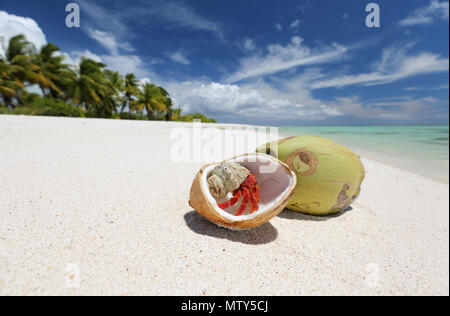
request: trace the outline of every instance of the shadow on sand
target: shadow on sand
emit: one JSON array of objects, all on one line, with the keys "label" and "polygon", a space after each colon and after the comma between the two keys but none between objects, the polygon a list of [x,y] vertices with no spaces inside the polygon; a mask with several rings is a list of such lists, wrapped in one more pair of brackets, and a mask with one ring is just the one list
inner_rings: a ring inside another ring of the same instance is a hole
[{"label": "shadow on sand", "polygon": [[319,222],[321,221],[325,221],[342,216],[343,215],[348,212],[352,211],[353,209],[350,205],[348,208],[338,213],[329,215],[316,216],[308,215],[301,213],[293,211],[289,211],[288,209],[285,209],[277,216],[286,219],[300,220],[305,221],[315,221]]},{"label": "shadow on sand", "polygon": [[184,219],[188,227],[194,232],[198,234],[209,236],[222,239],[226,239],[235,242],[239,242],[252,245],[266,244],[276,240],[278,233],[275,227],[271,223],[266,223],[260,226],[250,230],[240,231],[232,231],[228,229],[220,227],[210,222],[194,211],[190,211],[184,215]]}]

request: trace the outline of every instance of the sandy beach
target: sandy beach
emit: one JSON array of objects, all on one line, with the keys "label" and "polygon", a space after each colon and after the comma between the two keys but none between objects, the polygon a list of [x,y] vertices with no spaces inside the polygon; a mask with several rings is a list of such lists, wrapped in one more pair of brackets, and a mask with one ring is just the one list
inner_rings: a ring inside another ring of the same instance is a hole
[{"label": "sandy beach", "polygon": [[[188,206],[191,182],[202,163],[174,162],[170,159],[171,144],[170,130],[178,125],[190,128],[190,124],[157,122],[13,116],[1,115],[0,120],[0,295],[311,295],[449,295],[449,202],[448,185],[362,157],[367,173],[360,198],[345,212],[331,217],[312,217],[286,210],[269,222],[251,231],[235,232],[220,228],[206,221]],[[79,277],[79,284],[70,282]]]}]

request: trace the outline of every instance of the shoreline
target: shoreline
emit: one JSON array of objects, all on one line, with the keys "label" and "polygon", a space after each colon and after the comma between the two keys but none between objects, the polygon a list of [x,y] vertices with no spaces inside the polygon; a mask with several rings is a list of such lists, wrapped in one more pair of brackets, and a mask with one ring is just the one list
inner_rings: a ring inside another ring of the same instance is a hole
[{"label": "shoreline", "polygon": [[[396,156],[394,157],[384,152],[380,151],[372,151],[358,147],[357,145],[351,146],[344,144],[343,145],[349,148],[360,156],[377,162],[383,164],[396,168],[409,173],[423,177],[423,178],[435,181],[439,183],[446,184],[448,185],[450,182],[448,176],[444,177],[437,176],[432,174],[434,172],[418,172],[417,169],[412,166],[405,166],[410,163],[403,157]],[[282,138],[292,136],[291,134],[285,132],[279,134],[283,136],[279,138]],[[325,135],[315,135],[321,137],[328,137]],[[396,159],[396,163],[390,162]],[[448,159],[447,162],[448,165]]]},{"label": "shoreline", "polygon": [[[192,122],[175,121],[153,120],[139,120],[125,119],[103,118],[96,118],[74,117],[42,116],[34,115],[12,114],[0,114],[0,118],[2,117],[35,118],[50,119],[77,120],[84,121],[82,120],[90,121],[113,122],[134,122],[140,124],[144,124],[167,125],[167,124],[174,125],[186,126],[194,124]],[[264,128],[277,127],[275,126],[253,125],[249,124],[229,123],[209,123],[201,122],[202,126],[209,127],[225,128],[228,127],[238,127],[242,128],[249,127],[253,127],[257,128],[260,127]]]},{"label": "shoreline", "polygon": [[[369,151],[355,147],[351,149],[363,158],[393,167],[412,174],[420,176],[426,179],[435,181],[444,184],[450,184],[450,178],[443,178],[416,172],[410,168],[409,168],[385,161],[391,158],[386,154],[381,152]],[[36,116],[18,115],[2,114],[0,116],[21,117],[38,117],[52,119],[65,119],[86,120],[103,121],[126,122],[134,122],[138,124],[149,124],[160,125],[165,128],[169,125],[184,127],[188,127],[192,126],[193,122],[163,121],[132,120],[126,119],[118,119],[96,118],[61,117],[45,116]],[[227,123],[201,123],[203,128],[214,128],[223,129],[231,127],[236,128],[244,128],[248,127],[253,128],[280,128],[276,126],[253,125],[249,124]],[[278,133],[279,139],[293,136],[288,133]],[[445,126],[443,125],[435,125],[438,126]],[[378,154],[381,157],[377,157]],[[384,161],[383,158],[387,158]]]},{"label": "shoreline", "polygon": [[[170,156],[171,144],[169,122],[150,122],[79,119],[0,115],[0,253],[0,295],[291,295],[449,295],[449,204],[448,185],[361,156],[367,172],[360,197],[347,211],[331,216],[315,217],[285,210],[269,222],[251,231],[235,232],[213,225],[195,212],[187,203],[191,184],[202,163],[196,162],[172,162]],[[79,278],[79,286],[69,286],[73,270]]]},{"label": "shoreline", "polygon": [[364,151],[363,150],[364,153],[360,156],[363,156],[370,160],[389,166],[393,168],[401,170],[406,173],[421,177],[425,179],[434,181],[441,184],[449,185],[450,183],[449,179],[447,178],[442,178],[430,175],[426,175],[421,173],[415,172],[409,168],[403,167],[396,164],[390,163],[385,161],[380,157],[375,157],[375,154]]}]

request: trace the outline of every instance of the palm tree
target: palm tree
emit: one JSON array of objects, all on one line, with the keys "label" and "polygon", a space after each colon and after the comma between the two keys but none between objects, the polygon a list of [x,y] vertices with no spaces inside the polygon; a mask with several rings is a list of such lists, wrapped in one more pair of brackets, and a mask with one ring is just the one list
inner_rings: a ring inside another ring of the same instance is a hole
[{"label": "palm tree", "polygon": [[17,67],[11,65],[7,63],[7,61],[0,57],[0,95],[3,100],[5,106],[9,107],[13,107],[12,98],[19,98],[19,93],[24,87],[22,82],[15,77],[18,71]]},{"label": "palm tree", "polygon": [[[32,56],[36,55],[36,51],[33,44],[27,41],[24,35],[18,35],[9,39],[9,44],[5,54],[6,60],[14,70],[14,75],[13,79],[18,82],[21,82],[23,86],[27,83],[30,85],[37,84],[42,87],[57,90],[57,87],[41,73],[41,67],[33,62]],[[20,94],[15,95],[19,104],[23,103],[20,98]],[[14,108],[14,103],[10,105]]]},{"label": "palm tree", "polygon": [[107,83],[103,75],[102,69],[107,65],[83,57],[77,70],[77,78],[72,84],[70,96],[74,103],[84,107],[87,110],[94,110],[95,114],[100,114],[102,111],[102,99],[115,93]]},{"label": "palm tree", "polygon": [[174,113],[174,111],[172,107],[173,105],[172,99],[171,99],[169,94],[164,88],[160,87],[161,93],[164,98],[163,98],[166,109],[165,120],[168,121],[172,120],[172,117]]},{"label": "palm tree", "polygon": [[160,87],[150,83],[146,83],[142,88],[140,92],[136,101],[136,107],[139,109],[145,109],[147,116],[149,120],[156,118],[158,118],[160,113],[167,110],[166,104],[167,102],[167,97],[163,93]]},{"label": "palm tree", "polygon": [[22,55],[30,55],[35,52],[35,48],[33,44],[27,41],[25,35],[21,34],[10,38],[5,54],[6,60],[12,63],[15,57]]},{"label": "palm tree", "polygon": [[178,120],[181,116],[181,112],[182,112],[181,108],[176,108],[174,109],[170,109],[170,119],[168,120],[172,120],[174,121]]},{"label": "palm tree", "polygon": [[71,70],[69,65],[63,63],[65,56],[60,54],[60,49],[56,45],[49,43],[41,48],[40,52],[33,56],[33,62],[40,67],[39,73],[53,83],[53,86],[47,87],[41,84],[39,84],[43,94],[46,95],[47,89],[52,97],[56,98],[63,95],[63,92],[67,90],[71,83],[75,78],[75,73]]},{"label": "palm tree", "polygon": [[122,76],[117,72],[109,70],[104,70],[103,75],[106,81],[105,82],[109,89],[108,94],[102,96],[103,106],[106,116],[107,117],[111,117],[112,113],[117,111],[117,106],[123,102],[123,98],[121,94],[124,89],[124,82]]},{"label": "palm tree", "polygon": [[[24,35],[18,35],[9,40],[8,47],[3,49],[5,55],[0,57],[0,104],[5,105],[11,109],[18,105],[35,103],[41,95],[28,92],[27,88],[33,85],[39,86],[44,96],[62,100],[82,107],[87,111],[88,116],[105,117],[112,117],[119,107],[121,114],[128,106],[130,118],[133,110],[146,115],[150,119],[173,120],[181,117],[181,109],[173,109],[173,104],[169,94],[165,89],[151,83],[147,83],[141,87],[134,74],[127,74],[124,79],[118,72],[105,69],[106,65],[83,57],[78,67],[64,64],[64,57],[57,46],[51,43],[44,45],[38,52],[33,44],[27,41]],[[4,39],[0,37],[0,44],[4,47]]]},{"label": "palm tree", "polygon": [[124,88],[123,90],[125,94],[125,96],[124,101],[121,108],[120,113],[123,113],[124,110],[127,105],[131,113],[132,104],[134,97],[138,97],[139,87],[139,83],[134,74],[130,73],[125,76],[124,84]]}]

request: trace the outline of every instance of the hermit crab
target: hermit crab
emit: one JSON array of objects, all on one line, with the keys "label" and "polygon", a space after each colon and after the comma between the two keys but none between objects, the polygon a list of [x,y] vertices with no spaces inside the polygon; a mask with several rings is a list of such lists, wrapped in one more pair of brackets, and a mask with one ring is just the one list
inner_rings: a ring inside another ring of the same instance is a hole
[{"label": "hermit crab", "polygon": [[232,229],[249,229],[264,224],[282,211],[295,191],[297,178],[295,174],[287,165],[275,158],[265,154],[257,153],[251,153],[221,162],[207,165],[201,168],[195,178],[191,188],[189,204],[200,214],[215,224]]},{"label": "hermit crab", "polygon": [[246,168],[234,162],[223,162],[213,168],[212,174],[207,177],[208,187],[213,197],[217,199],[225,198],[229,192],[233,192],[233,197],[227,201],[217,204],[222,209],[226,209],[234,206],[239,201],[242,195],[242,201],[237,211],[234,215],[237,216],[241,216],[246,211],[249,204],[250,204],[250,213],[257,211],[259,207],[258,204],[260,199],[260,195],[258,189],[257,182],[253,174]]}]

